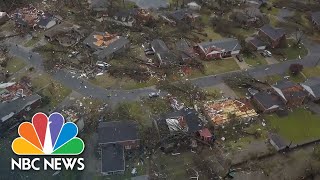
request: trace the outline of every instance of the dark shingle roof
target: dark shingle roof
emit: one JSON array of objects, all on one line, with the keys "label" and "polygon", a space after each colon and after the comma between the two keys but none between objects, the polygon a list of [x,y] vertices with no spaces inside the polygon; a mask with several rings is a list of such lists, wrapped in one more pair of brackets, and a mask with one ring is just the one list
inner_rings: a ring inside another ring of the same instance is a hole
[{"label": "dark shingle roof", "polygon": [[281,80],[283,81],[279,81],[275,84],[273,86],[282,90],[296,86],[297,84],[289,80]]},{"label": "dark shingle roof", "polygon": [[125,168],[124,149],[122,145],[118,144],[109,144],[104,147],[102,147],[101,160],[101,172],[106,173],[113,172],[124,171],[125,169]]},{"label": "dark shingle roof", "polygon": [[99,144],[104,144],[113,143],[130,140],[135,140],[139,139],[138,136],[138,128],[136,123],[132,121],[114,121],[110,122],[101,122],[98,127],[98,131],[99,141],[98,139]]},{"label": "dark shingle roof", "polygon": [[302,84],[302,85],[309,86],[314,94],[316,98],[320,97],[320,77],[312,77],[314,78],[310,78],[303,83]]},{"label": "dark shingle roof", "polygon": [[151,43],[151,46],[154,51],[155,52],[157,53],[162,52],[169,51],[168,47],[166,45],[162,40],[158,39],[154,39]]},{"label": "dark shingle roof", "polygon": [[238,40],[236,39],[230,38],[226,38],[228,39],[224,39],[208,42],[204,42],[199,44],[199,46],[201,46],[205,49],[207,49],[213,47],[219,48],[221,49],[225,49],[225,51],[234,51],[241,50],[241,46]]},{"label": "dark shingle roof", "polygon": [[255,37],[252,39],[248,41],[253,45],[258,48],[258,47],[265,46],[266,46],[266,43]]},{"label": "dark shingle roof", "polygon": [[270,37],[271,39],[276,40],[280,38],[285,35],[285,31],[282,29],[278,28],[274,28],[269,25],[265,25],[259,29],[262,31]]},{"label": "dark shingle roof", "polygon": [[10,102],[0,103],[0,121],[2,121],[3,122],[12,117],[21,111],[28,106],[41,99],[41,98],[42,97],[37,94],[33,94],[35,95],[28,96],[21,98],[15,100]]},{"label": "dark shingle roof", "polygon": [[282,150],[286,148],[287,146],[287,144],[284,139],[283,139],[278,135],[273,133],[269,135],[269,138],[274,142],[277,147],[278,150]]},{"label": "dark shingle roof", "polygon": [[313,21],[317,23],[319,26],[320,24],[320,11],[316,12],[314,12],[312,13],[312,17]]},{"label": "dark shingle roof", "polygon": [[279,97],[274,94],[263,91],[261,92],[260,92],[254,95],[254,98],[266,109],[268,109],[274,106],[276,106],[283,107],[284,105],[280,98],[281,97]]},{"label": "dark shingle roof", "polygon": [[95,55],[100,59],[104,59],[104,58],[108,57],[114,53],[115,53],[124,47],[131,42],[127,39],[123,37],[119,37],[119,39],[118,39],[112,43],[110,44],[106,47],[93,53]]}]

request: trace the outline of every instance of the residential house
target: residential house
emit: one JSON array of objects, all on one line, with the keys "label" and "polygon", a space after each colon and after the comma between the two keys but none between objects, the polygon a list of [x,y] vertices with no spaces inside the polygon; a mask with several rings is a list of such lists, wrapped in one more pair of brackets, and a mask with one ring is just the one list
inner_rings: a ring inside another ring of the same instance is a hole
[{"label": "residential house", "polygon": [[29,85],[25,83],[7,82],[9,83],[4,83],[0,84],[0,102],[9,102],[15,100],[19,98],[28,96],[32,95],[32,92]]},{"label": "residential house", "polygon": [[169,49],[165,43],[161,40],[159,39],[154,39],[150,44],[152,49],[156,55],[159,62],[159,67],[164,66],[176,64],[178,61],[178,59],[176,55],[171,51]]},{"label": "residential house", "polygon": [[28,96],[21,98],[16,99],[9,102],[6,102],[0,103],[0,136],[7,130],[17,123],[23,120],[23,116],[28,115],[30,115],[30,111],[39,106],[41,101],[41,96],[34,94],[35,95]]},{"label": "residential house", "polygon": [[250,0],[246,1],[246,3],[253,7],[259,8],[268,2],[266,1],[268,0]]},{"label": "residential house", "polygon": [[311,15],[311,20],[313,24],[314,24],[316,28],[320,30],[320,11],[316,12],[313,12]]},{"label": "residential house", "polygon": [[262,91],[257,93],[252,97],[253,105],[254,103],[257,108],[259,112],[260,111],[263,113],[271,113],[277,111],[281,109],[285,106],[283,102],[279,96],[272,92]]},{"label": "residential house", "polygon": [[39,27],[40,28],[45,29],[49,29],[57,24],[57,21],[53,15],[48,13],[44,13],[46,14],[41,15],[37,24]]},{"label": "residential house", "polygon": [[94,10],[95,11],[104,11],[108,10],[108,8],[110,5],[110,0],[91,0],[90,8]]},{"label": "residential house", "polygon": [[248,45],[249,48],[255,51],[258,51],[265,50],[267,45],[265,42],[256,37],[250,37],[246,39],[246,41]]},{"label": "residential house", "polygon": [[130,46],[130,42],[127,38],[120,36],[119,36],[105,32],[92,32],[83,42],[84,44],[89,47],[95,52],[93,54],[97,59],[102,60],[109,60],[116,54],[125,51]]},{"label": "residential house", "polygon": [[109,175],[113,174],[124,173],[125,169],[125,150],[135,149],[140,146],[140,139],[138,136],[138,127],[136,123],[132,121],[113,121],[111,122],[101,122],[98,127],[98,144],[101,149],[101,173],[105,175]]},{"label": "residential house", "polygon": [[300,84],[309,95],[309,98],[310,96],[311,100],[316,101],[320,100],[320,78],[318,77],[315,77],[307,79],[304,83],[300,83]]},{"label": "residential house", "polygon": [[68,47],[76,45],[84,36],[85,33],[77,26],[64,22],[60,24],[59,24],[52,28],[48,30],[44,33],[44,37],[50,42],[54,41],[58,41],[61,46]]},{"label": "residential house", "polygon": [[260,39],[267,43],[269,47],[273,48],[277,48],[282,46],[285,44],[286,40],[286,35],[284,30],[279,28],[274,28],[269,25],[264,25],[264,26],[260,28],[258,34]]},{"label": "residential house", "polygon": [[191,43],[185,39],[181,39],[175,43],[176,47],[176,48],[178,51],[181,57],[182,61],[182,62],[187,63],[185,62],[190,62],[192,60],[196,57],[196,53],[194,51],[193,47]]},{"label": "residential house", "polygon": [[188,108],[184,108],[177,111],[171,112],[165,115],[157,121],[157,124],[156,124],[160,134],[163,136],[181,131],[182,132],[193,134],[196,136],[198,136],[204,140],[211,142],[213,137],[211,133],[208,129],[204,127],[204,121],[200,119],[199,114],[196,110]]},{"label": "residential house", "polygon": [[0,25],[1,25],[8,21],[9,19],[9,17],[6,12],[0,12]]},{"label": "residential house", "polygon": [[195,12],[188,9],[180,9],[169,13],[167,16],[168,18],[173,20],[176,24],[178,23],[193,22],[198,18],[200,17],[200,14]]},{"label": "residential house", "polygon": [[238,40],[236,39],[231,38],[227,38],[227,39],[212,41],[207,42],[199,43],[194,47],[195,51],[200,55],[200,57],[206,60],[217,59],[225,58],[230,57],[233,55],[236,55],[240,53],[241,47],[241,46]]},{"label": "residential house", "polygon": [[283,102],[286,106],[290,108],[295,107],[302,105],[307,97],[307,93],[305,92],[303,87],[298,84],[288,80],[282,80],[271,86],[276,93],[280,96]]},{"label": "residential house", "polygon": [[261,23],[261,19],[263,18],[263,14],[261,12],[259,8],[249,7],[244,9],[239,10],[235,10],[231,17],[233,20],[235,22],[239,24],[244,27],[259,27]]}]

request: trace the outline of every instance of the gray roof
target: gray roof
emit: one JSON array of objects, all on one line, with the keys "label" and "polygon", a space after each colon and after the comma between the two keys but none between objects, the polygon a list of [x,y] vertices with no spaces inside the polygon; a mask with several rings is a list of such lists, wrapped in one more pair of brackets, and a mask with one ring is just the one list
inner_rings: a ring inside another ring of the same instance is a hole
[{"label": "gray roof", "polygon": [[269,135],[270,141],[271,139],[274,143],[277,149],[277,150],[281,150],[285,149],[288,145],[284,139],[282,138],[277,134],[272,133],[272,134]]},{"label": "gray roof", "polygon": [[141,176],[131,177],[131,180],[149,180],[149,176],[147,175],[143,175]]},{"label": "gray roof", "polygon": [[313,12],[312,15],[312,19],[316,24],[320,25],[320,11],[316,12]]},{"label": "gray roof", "polygon": [[11,101],[10,102],[0,103],[0,120],[3,122],[9,119],[23,110],[28,106],[31,105],[42,98],[37,94],[33,94],[35,95],[28,96]]},{"label": "gray roof", "polygon": [[277,88],[282,90],[293,87],[297,85],[297,83],[295,83],[289,80],[280,80],[282,81],[278,81],[276,84],[272,85]]},{"label": "gray roof", "polygon": [[108,46],[104,48],[93,53],[95,55],[99,58],[97,59],[104,59],[115,53],[124,47],[131,42],[127,39],[123,37],[120,37],[120,38],[112,43]]},{"label": "gray roof", "polygon": [[285,31],[282,29],[278,28],[274,28],[267,24],[268,25],[265,25],[259,29],[262,31],[270,37],[271,39],[276,40],[284,36],[285,35]]},{"label": "gray roof", "polygon": [[98,139],[99,144],[103,144],[114,143],[123,141],[134,140],[138,140],[138,127],[136,123],[132,121],[113,121],[111,122],[101,122],[98,127],[98,131],[99,141]]},{"label": "gray roof", "polygon": [[151,42],[151,46],[154,51],[154,52],[158,53],[160,52],[169,51],[169,50],[165,43],[163,43],[165,42],[159,39],[155,39]]},{"label": "gray roof", "polygon": [[125,166],[124,149],[122,145],[118,144],[109,144],[103,147],[102,146],[101,161],[101,172],[106,173],[113,172],[124,171],[125,170]]},{"label": "gray roof", "polygon": [[44,14],[44,15],[40,17],[39,22],[38,21],[37,25],[42,26],[47,26],[48,24],[49,23],[54,20],[54,16],[51,14],[48,13]]},{"label": "gray roof", "polygon": [[171,64],[175,64],[177,63],[177,59],[178,59],[175,54],[169,51],[164,51],[166,52],[161,52],[157,53],[158,57],[160,61],[160,64],[164,64],[168,65]]},{"label": "gray roof", "polygon": [[109,0],[91,0],[91,8],[95,10],[104,9],[108,7],[110,3]]},{"label": "gray roof", "polygon": [[84,44],[90,47],[95,50],[97,51],[93,53],[93,54],[97,56],[99,59],[103,59],[111,55],[124,47],[131,42],[126,38],[121,36],[116,40],[107,46],[108,47],[102,46],[100,47],[95,45],[94,42],[98,41],[94,38],[94,35],[104,35],[107,33],[103,32],[92,32],[83,42]]},{"label": "gray roof", "polygon": [[224,49],[226,50],[224,51],[234,51],[241,50],[241,46],[238,40],[236,39],[231,38],[227,38],[225,39],[218,40],[214,41],[211,41],[207,42],[199,43],[199,47],[200,46],[205,49],[213,47]]},{"label": "gray roof", "polygon": [[190,42],[185,39],[181,39],[175,43],[177,49],[181,51],[187,50],[188,49],[192,47],[190,43]]},{"label": "gray roof", "polygon": [[258,48],[258,47],[265,46],[266,46],[266,43],[255,37],[250,40],[249,41],[251,44]]},{"label": "gray roof", "polygon": [[284,105],[280,98],[280,97],[277,96],[277,95],[263,91],[262,92],[258,92],[258,93],[254,95],[254,98],[266,109],[268,109],[274,106],[276,106],[283,107]]},{"label": "gray roof", "polygon": [[313,92],[316,98],[320,97],[320,77],[315,77],[307,79],[304,83],[301,83],[302,85],[309,86]]}]

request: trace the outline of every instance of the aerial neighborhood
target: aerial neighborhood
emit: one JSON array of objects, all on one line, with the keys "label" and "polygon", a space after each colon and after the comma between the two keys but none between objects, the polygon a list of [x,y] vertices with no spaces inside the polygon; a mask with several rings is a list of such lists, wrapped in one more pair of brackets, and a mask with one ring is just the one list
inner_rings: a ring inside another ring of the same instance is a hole
[{"label": "aerial neighborhood", "polygon": [[[211,180],[226,179],[245,180],[292,179],[320,179],[320,0],[314,0],[222,0],[124,0],[56,1],[36,0],[0,0],[0,150],[2,157],[0,163],[9,167],[0,167],[1,179],[55,178],[64,179],[114,179],[133,180],[182,179]],[[54,112],[62,113],[65,122],[75,123],[79,137],[84,141],[85,150],[77,156],[85,159],[85,169],[81,171],[10,171],[10,159],[15,155],[9,147],[18,134],[19,125],[24,122],[32,122],[33,116],[38,111],[48,115]]]}]

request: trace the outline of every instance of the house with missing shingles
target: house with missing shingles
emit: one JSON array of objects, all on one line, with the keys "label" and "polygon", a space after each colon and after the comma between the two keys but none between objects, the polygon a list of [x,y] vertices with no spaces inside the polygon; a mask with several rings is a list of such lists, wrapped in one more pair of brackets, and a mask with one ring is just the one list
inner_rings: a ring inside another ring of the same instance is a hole
[{"label": "house with missing shingles", "polygon": [[184,62],[186,63],[192,61],[197,56],[196,53],[195,53],[192,45],[188,40],[184,39],[182,39],[178,40],[175,44],[177,52],[178,51],[180,58],[181,56],[182,62]]},{"label": "house with missing shingles", "polygon": [[93,32],[82,42],[93,51],[93,55],[99,60],[106,61],[112,59],[115,54],[120,53],[124,51],[129,48],[130,44],[130,42],[127,38],[106,32]]},{"label": "house with missing shingles", "polygon": [[104,175],[123,174],[125,170],[125,156],[126,150],[137,149],[140,145],[140,139],[138,136],[138,126],[135,122],[131,121],[114,121],[110,122],[101,122],[98,127],[98,144],[101,150],[101,173]]},{"label": "house with missing shingles", "polygon": [[35,94],[33,95],[19,98],[9,102],[6,102],[0,103],[0,136],[7,130],[9,129],[16,124],[20,122],[24,119],[23,116],[30,115],[29,112],[31,111],[40,105],[41,101],[41,96],[37,95],[39,94]]},{"label": "house with missing shingles", "polygon": [[283,81],[279,81],[275,84],[271,86],[273,90],[281,99],[285,105],[286,107],[291,108],[300,106],[305,103],[305,101],[308,95],[304,90],[302,86],[289,80],[281,80]]},{"label": "house with missing shingles", "polygon": [[259,39],[260,39],[266,43],[267,43],[270,48],[277,48],[282,46],[285,45],[286,41],[286,34],[284,30],[284,29],[279,28],[275,28],[269,25],[265,25],[260,28],[258,33]]},{"label": "house with missing shingles", "polygon": [[154,52],[159,62],[159,67],[170,66],[170,65],[174,65],[178,63],[179,63],[178,56],[171,51],[169,49],[165,43],[165,42],[159,39],[155,39],[150,43],[152,51]]},{"label": "house with missing shingles", "polygon": [[209,130],[204,126],[205,122],[199,117],[199,113],[194,109],[188,108],[184,108],[177,111],[174,111],[166,114],[162,117],[157,120],[156,122],[156,126],[161,136],[165,137],[169,135],[170,134],[180,133],[181,132],[190,134],[198,137],[203,140],[208,142],[212,142],[214,140],[213,136]]},{"label": "house with missing shingles", "polygon": [[310,78],[305,81],[306,82],[300,83],[300,84],[309,95],[309,97],[312,101],[316,101],[320,100],[320,77],[312,77],[314,78]]},{"label": "house with missing shingles", "polygon": [[92,10],[97,11],[104,11],[108,10],[108,8],[110,5],[110,1],[108,0],[91,0],[90,7]]},{"label": "house with missing shingles", "polygon": [[201,58],[205,60],[220,59],[230,57],[233,55],[236,55],[240,53],[241,47],[240,42],[236,39],[230,38],[226,38],[228,39],[224,39],[206,42],[199,43],[194,47],[195,51],[199,54]]}]

